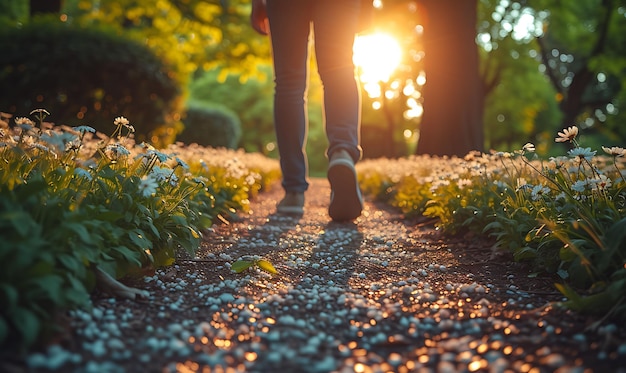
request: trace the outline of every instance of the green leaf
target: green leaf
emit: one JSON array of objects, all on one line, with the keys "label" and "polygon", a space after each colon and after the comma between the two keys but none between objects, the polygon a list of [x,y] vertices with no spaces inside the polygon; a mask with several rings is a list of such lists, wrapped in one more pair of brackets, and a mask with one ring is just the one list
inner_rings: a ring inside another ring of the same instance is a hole
[{"label": "green leaf", "polygon": [[272,274],[277,274],[277,270],[275,268],[269,261],[262,259],[261,259],[256,262],[256,263],[262,270]]},{"label": "green leaf", "polygon": [[107,211],[98,212],[95,216],[98,220],[103,221],[113,222],[118,220],[122,218],[123,214],[120,213],[115,211],[109,211],[111,210]]},{"label": "green leaf", "polygon": [[145,237],[145,233],[141,230],[140,229],[136,229],[129,232],[128,236],[131,240],[138,248],[143,249],[151,249],[153,246],[151,241]]},{"label": "green leaf", "polygon": [[564,284],[556,283],[555,286],[559,292],[560,292],[571,301],[575,303],[580,302],[581,298],[573,289],[566,284]]},{"label": "green leaf", "polygon": [[528,246],[524,246],[516,250],[514,250],[514,258],[517,262],[518,261],[535,258],[537,255],[537,251],[533,248]]},{"label": "green leaf", "polygon": [[195,239],[200,239],[201,237],[201,236],[193,227],[189,226],[188,228],[190,231],[192,235]]},{"label": "green leaf", "polygon": [[46,261],[38,261],[30,266],[30,267],[26,273],[27,277],[34,278],[45,276],[51,274],[54,270],[54,264],[50,262]]},{"label": "green leaf", "polygon": [[188,221],[187,217],[175,214],[173,215],[171,215],[170,218],[173,222],[179,225],[185,226],[189,225],[189,221]]},{"label": "green leaf", "polygon": [[110,167],[111,166],[106,166],[101,169],[98,174],[101,178],[106,179],[112,181],[116,181],[116,178],[117,172]]},{"label": "green leaf", "polygon": [[129,264],[135,264],[141,268],[140,254],[124,246],[118,246],[111,249],[111,254]]},{"label": "green leaf", "polygon": [[484,227],[482,232],[485,233],[486,233],[492,230],[499,230],[503,229],[501,222],[495,221],[488,224]]},{"label": "green leaf", "polygon": [[32,278],[29,282],[32,286],[40,289],[43,293],[42,295],[47,299],[51,300],[54,304],[59,305],[63,305],[64,293],[64,287],[63,289],[64,282],[62,278],[58,275],[54,274],[49,275],[40,277],[41,278]]},{"label": "green leaf", "polygon": [[22,337],[24,341],[24,346],[32,346],[37,339],[40,331],[40,321],[38,317],[31,310],[24,308],[18,308],[14,314],[13,312],[13,321],[17,330]]},{"label": "green leaf", "polygon": [[5,212],[0,215],[0,221],[10,221],[12,225],[15,230],[21,237],[25,237],[32,233],[33,228],[35,227],[35,223],[30,215],[24,212],[20,211],[15,211],[11,212]]},{"label": "green leaf", "polygon": [[211,227],[213,223],[213,219],[210,216],[203,214],[199,216],[199,226],[202,228],[209,228]]},{"label": "green leaf", "polygon": [[84,225],[79,223],[68,223],[67,222],[66,227],[72,231],[77,234],[84,243],[91,243],[92,240],[90,235],[88,231]]},{"label": "green leaf", "polygon": [[557,289],[567,297],[569,301],[564,303],[564,305],[576,311],[592,314],[600,314],[608,312],[614,307],[615,307],[623,296],[624,289],[626,288],[626,279],[612,283],[602,291],[591,295],[581,296],[570,287],[568,285],[556,284]]},{"label": "green leaf", "polygon": [[575,252],[573,251],[569,245],[565,245],[560,248],[559,252],[559,256],[562,262],[570,262],[574,260],[577,256]]},{"label": "green leaf", "polygon": [[232,270],[237,273],[240,273],[249,268],[255,263],[251,261],[239,260],[238,260],[231,265],[231,270]]},{"label": "green leaf", "polygon": [[625,217],[611,226],[603,237],[603,241],[605,245],[606,252],[604,252],[597,261],[598,271],[605,271],[613,263],[620,263],[620,248],[623,248],[626,240],[626,217]]},{"label": "green leaf", "polygon": [[89,300],[89,293],[82,282],[74,276],[70,274],[66,277],[71,287],[65,290],[65,298],[69,301],[71,305],[76,305],[80,306],[88,304]]},{"label": "green leaf", "polygon": [[3,302],[3,308],[6,307],[9,311],[18,305],[18,292],[14,286],[7,284],[0,284],[0,298]]},{"label": "green leaf", "polygon": [[80,276],[84,273],[85,268],[83,262],[78,258],[72,255],[61,253],[57,255],[57,258],[62,265],[73,274]]}]

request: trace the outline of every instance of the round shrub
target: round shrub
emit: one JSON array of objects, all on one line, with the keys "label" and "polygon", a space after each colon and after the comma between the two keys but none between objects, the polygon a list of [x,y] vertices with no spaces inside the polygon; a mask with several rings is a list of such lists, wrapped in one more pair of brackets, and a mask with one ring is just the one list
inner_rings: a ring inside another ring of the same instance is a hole
[{"label": "round shrub", "polygon": [[200,103],[189,103],[186,114],[182,121],[185,127],[182,133],[178,136],[177,140],[187,144],[196,143],[200,145],[215,147],[237,148],[241,135],[241,122],[237,115],[232,111],[226,108],[218,106],[213,106]]},{"label": "round shrub", "polygon": [[149,139],[151,131],[170,122],[169,117],[176,112],[176,103],[181,91],[172,74],[161,60],[146,46],[107,30],[92,28],[82,28],[50,18],[38,18],[24,25],[1,29],[0,34],[0,103],[0,110],[19,116],[27,116],[32,109],[43,108],[51,113],[50,121],[67,125],[87,124],[106,134],[111,134],[113,119],[118,116],[126,116],[135,128],[137,140]]}]

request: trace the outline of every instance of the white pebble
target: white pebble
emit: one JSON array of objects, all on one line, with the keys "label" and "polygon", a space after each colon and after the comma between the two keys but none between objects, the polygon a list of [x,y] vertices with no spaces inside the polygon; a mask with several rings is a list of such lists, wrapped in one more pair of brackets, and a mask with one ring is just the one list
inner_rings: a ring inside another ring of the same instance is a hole
[{"label": "white pebble", "polygon": [[105,355],[107,353],[105,345],[103,340],[97,340],[92,344],[91,348],[93,355],[97,357],[101,357]]},{"label": "white pebble", "polygon": [[98,320],[102,318],[104,314],[103,310],[97,307],[94,307],[92,311],[92,314],[94,318]]},{"label": "white pebble", "polygon": [[119,350],[121,350],[125,348],[125,345],[122,340],[121,340],[117,338],[113,338],[108,340],[107,345],[110,349]]}]

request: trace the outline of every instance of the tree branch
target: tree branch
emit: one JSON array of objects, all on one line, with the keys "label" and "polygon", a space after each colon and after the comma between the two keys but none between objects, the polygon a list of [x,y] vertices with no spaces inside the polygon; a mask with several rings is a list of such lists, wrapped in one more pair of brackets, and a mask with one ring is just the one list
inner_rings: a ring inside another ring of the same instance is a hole
[{"label": "tree branch", "polygon": [[[486,61],[486,65],[484,70],[481,75],[482,75],[482,85],[483,93],[485,97],[489,95],[497,86],[500,82],[503,68],[500,64],[494,67],[493,64],[494,58],[487,57]],[[495,71],[489,77],[488,75],[488,71]]]},{"label": "tree branch", "polygon": [[606,45],[611,16],[612,16],[614,5],[612,0],[603,0],[603,7],[605,11],[603,19],[599,23],[599,29],[598,38],[595,45],[591,52],[590,57],[593,57],[599,55],[603,52]]},{"label": "tree branch", "polygon": [[604,108],[606,107],[606,105],[612,102],[610,99],[600,99],[598,100],[593,100],[583,101],[581,102],[581,106],[593,109]]},{"label": "tree branch", "polygon": [[549,56],[548,58],[549,53],[541,35],[535,39],[539,45],[541,60],[544,65],[546,69],[546,74],[548,77],[554,88],[559,94],[563,94],[563,88],[559,80],[554,71],[549,64]]}]

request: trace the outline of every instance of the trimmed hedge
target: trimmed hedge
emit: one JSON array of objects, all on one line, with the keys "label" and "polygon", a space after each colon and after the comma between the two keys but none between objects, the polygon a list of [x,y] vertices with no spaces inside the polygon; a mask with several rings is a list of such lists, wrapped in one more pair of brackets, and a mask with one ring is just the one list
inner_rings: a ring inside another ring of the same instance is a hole
[{"label": "trimmed hedge", "polygon": [[224,107],[208,105],[196,102],[191,102],[188,106],[185,118],[183,120],[185,127],[182,133],[178,136],[177,140],[187,144],[196,143],[203,146],[222,147],[233,149],[237,148],[241,137],[241,124],[240,120],[236,114],[230,110]]},{"label": "trimmed hedge", "polygon": [[172,121],[168,118],[175,112],[180,89],[172,74],[161,60],[146,46],[106,30],[93,28],[81,28],[54,19],[41,17],[21,26],[3,28],[0,32],[0,77],[0,110],[19,116],[26,116],[34,108],[45,108],[52,114],[50,120],[60,124],[77,125],[86,123],[104,133],[111,133],[111,117],[124,116],[132,119],[138,141],[146,140],[156,128]]}]

